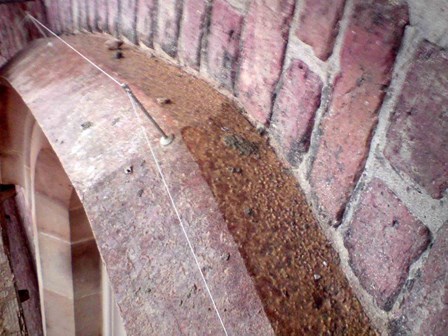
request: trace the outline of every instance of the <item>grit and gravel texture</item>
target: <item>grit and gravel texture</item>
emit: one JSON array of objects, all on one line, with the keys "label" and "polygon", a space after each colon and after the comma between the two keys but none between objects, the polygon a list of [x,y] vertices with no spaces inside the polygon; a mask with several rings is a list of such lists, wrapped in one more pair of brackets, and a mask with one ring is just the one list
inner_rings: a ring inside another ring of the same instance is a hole
[{"label": "grit and gravel texture", "polygon": [[277,335],[376,335],[359,302],[354,295],[339,265],[338,256],[322,232],[311,211],[297,182],[287,167],[282,164],[273,151],[266,136],[260,135],[232,102],[204,81],[184,72],[179,68],[132,46],[126,45],[122,47],[122,58],[116,59],[114,51],[109,51],[105,43],[107,35],[77,35],[64,38],[99,65],[121,80],[127,82],[141,94],[159,104],[164,115],[155,112],[155,117],[170,121],[162,124],[168,131],[183,139],[197,163],[213,194],[236,242],[274,329]]}]

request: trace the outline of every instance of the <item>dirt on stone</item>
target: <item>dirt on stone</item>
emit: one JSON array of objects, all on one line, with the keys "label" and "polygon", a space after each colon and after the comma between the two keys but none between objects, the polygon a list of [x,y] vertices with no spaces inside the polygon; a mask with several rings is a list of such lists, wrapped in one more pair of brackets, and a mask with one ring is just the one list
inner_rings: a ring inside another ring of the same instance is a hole
[{"label": "dirt on stone", "polygon": [[110,58],[104,47],[104,36],[85,35],[66,37],[72,44],[103,67],[127,80],[156,102],[158,97],[170,97],[171,104],[164,104],[164,113],[170,116],[197,163],[215,198],[241,253],[276,335],[375,335],[368,318],[353,293],[339,265],[338,256],[318,225],[291,170],[280,162],[263,132],[258,132],[229,100],[206,83],[155,57],[151,57],[131,46],[123,46],[127,56],[119,62]]},{"label": "dirt on stone", "polygon": [[[360,304],[353,294],[344,275],[340,269],[338,256],[321,231],[308,206],[297,182],[288,169],[277,158],[266,137],[261,136],[233,107],[224,104],[220,114],[209,119],[206,124],[183,128],[183,138],[197,161],[217,201],[232,234],[237,243],[260,296],[276,335],[375,335]],[[251,151],[256,147],[256,155]],[[238,173],[233,169],[238,166]]]}]

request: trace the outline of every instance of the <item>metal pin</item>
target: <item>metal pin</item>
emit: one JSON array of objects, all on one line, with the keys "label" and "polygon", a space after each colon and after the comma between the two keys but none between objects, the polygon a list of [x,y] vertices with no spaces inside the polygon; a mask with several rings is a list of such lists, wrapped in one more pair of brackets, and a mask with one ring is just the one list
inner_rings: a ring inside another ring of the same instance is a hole
[{"label": "metal pin", "polygon": [[149,113],[146,109],[134,94],[128,85],[128,84],[124,83],[120,85],[130,96],[136,103],[139,107],[152,123],[155,127],[162,135],[160,139],[160,143],[162,146],[166,146],[170,144],[171,144],[174,139],[174,135],[173,134],[169,135],[167,135],[156,121]]}]

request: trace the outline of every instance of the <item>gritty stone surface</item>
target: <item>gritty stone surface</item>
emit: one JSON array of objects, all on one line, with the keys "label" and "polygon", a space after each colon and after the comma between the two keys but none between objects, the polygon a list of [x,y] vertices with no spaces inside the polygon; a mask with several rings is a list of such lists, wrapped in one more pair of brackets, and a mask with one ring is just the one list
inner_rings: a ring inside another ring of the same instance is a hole
[{"label": "gritty stone surface", "polygon": [[346,204],[362,170],[368,153],[372,133],[377,121],[377,113],[383,99],[386,89],[390,82],[392,69],[408,16],[406,6],[385,0],[377,1],[359,1],[355,3],[341,51],[341,65],[340,74],[336,80],[331,105],[319,127],[321,132],[320,141],[310,175],[311,184],[323,217],[332,225],[337,225],[344,211]]},{"label": "gritty stone surface", "polygon": [[165,53],[172,57],[177,56],[178,46],[178,38],[180,30],[180,20],[182,13],[182,0],[166,0],[158,2],[157,33],[154,39]]},{"label": "gritty stone surface", "polygon": [[427,248],[430,241],[430,232],[421,222],[417,220],[393,193],[380,180],[374,179],[366,188],[361,196],[361,201],[345,235],[344,241],[349,253],[351,266],[363,286],[375,299],[378,306],[385,310],[390,310],[408,275],[409,267],[421,254]]},{"label": "gritty stone surface", "polygon": [[201,47],[201,42],[204,30],[208,1],[206,0],[184,0],[183,9],[183,13],[181,25],[181,29],[179,39],[179,58],[187,65],[197,70],[199,67]]},{"label": "gritty stone surface", "polygon": [[244,16],[237,10],[224,0],[216,0],[213,5],[208,38],[207,61],[207,65],[208,73],[215,79],[229,89],[233,89],[238,65],[239,53],[239,46]]},{"label": "gritty stone surface", "polygon": [[276,335],[374,335],[364,314],[360,312],[360,305],[353,297],[344,276],[338,267],[339,260],[317,225],[303,195],[295,185],[294,178],[281,163],[264,138],[240,115],[232,113],[232,107],[223,103],[217,115],[211,115],[208,122],[183,128],[183,137],[199,166],[210,187],[231,232],[240,249]]},{"label": "gritty stone surface", "polygon": [[242,46],[240,71],[237,82],[237,94],[249,115],[258,122],[264,124],[270,116],[273,100],[273,93],[282,69],[289,28],[296,2],[292,0],[254,0],[250,5],[245,20],[245,28],[242,37],[243,41]]},{"label": "gritty stone surface", "polygon": [[428,42],[422,42],[408,71],[405,82],[393,115],[391,125],[387,135],[385,154],[394,168],[409,175],[412,179],[425,189],[434,198],[442,198],[444,192],[448,186],[448,87],[448,77],[446,73],[448,66],[448,52]]},{"label": "gritty stone surface", "polygon": [[404,300],[394,319],[390,324],[390,333],[395,336],[408,335],[421,335],[444,336],[448,329],[448,263],[444,262],[448,259],[448,221],[438,232],[437,237],[426,261],[418,275],[408,283],[407,290]]},{"label": "gritty stone surface", "polygon": [[297,37],[312,47],[316,56],[320,59],[324,61],[331,55],[335,40],[339,30],[339,22],[342,16],[345,3],[345,0],[336,0],[331,2],[331,6],[326,0],[305,0],[302,4],[302,9],[300,15],[299,24],[296,31]]},{"label": "gritty stone surface", "polygon": [[318,76],[310,70],[306,64],[299,60],[293,60],[280,82],[280,88],[274,106],[271,124],[271,134],[281,155],[290,163],[294,165],[298,163],[302,155],[308,150],[311,133],[314,125],[314,116],[320,104],[322,86],[322,82]]}]

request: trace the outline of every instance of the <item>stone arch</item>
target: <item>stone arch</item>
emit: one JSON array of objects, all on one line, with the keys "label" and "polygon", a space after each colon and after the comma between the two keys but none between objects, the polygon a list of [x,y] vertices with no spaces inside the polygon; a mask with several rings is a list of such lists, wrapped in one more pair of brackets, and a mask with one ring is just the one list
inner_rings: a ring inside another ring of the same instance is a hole
[{"label": "stone arch", "polygon": [[106,271],[103,265],[90,224],[83,206],[56,154],[28,108],[15,90],[7,85],[0,86],[0,126],[2,131],[0,137],[0,183],[5,184],[15,184],[22,194],[26,210],[30,213],[29,222],[25,221],[24,225],[36,265],[44,335],[97,335],[101,334],[116,335],[125,335],[119,311],[117,309]]}]

